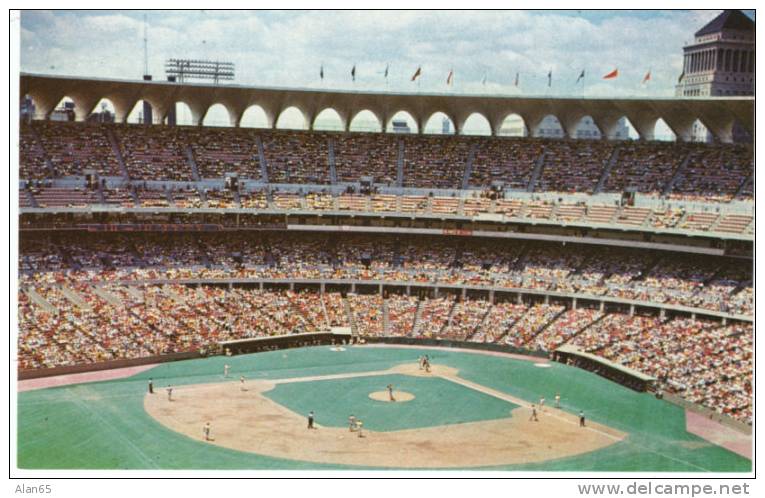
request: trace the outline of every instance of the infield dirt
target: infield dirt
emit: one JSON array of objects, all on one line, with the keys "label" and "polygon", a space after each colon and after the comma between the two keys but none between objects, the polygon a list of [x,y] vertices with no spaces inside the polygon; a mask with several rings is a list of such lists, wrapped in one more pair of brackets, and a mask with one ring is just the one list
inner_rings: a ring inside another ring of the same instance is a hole
[{"label": "infield dirt", "polygon": [[375,467],[410,468],[463,468],[540,462],[594,451],[621,441],[625,434],[603,425],[588,422],[588,427],[581,428],[575,415],[547,407],[537,422],[528,420],[532,411],[526,402],[459,378],[456,370],[435,365],[431,374],[420,371],[416,365],[401,365],[386,371],[331,376],[337,378],[389,373],[423,376],[430,375],[438,376],[520,405],[502,419],[384,432],[364,430],[362,438],[347,429],[317,425],[315,430],[308,430],[305,415],[294,412],[262,395],[282,382],[301,382],[321,379],[325,377],[263,381],[248,381],[246,391],[241,390],[238,382],[182,386],[173,391],[174,401],[168,402],[164,395],[145,395],[144,406],[147,412],[166,427],[200,441],[204,440],[202,429],[206,421],[212,422],[212,439],[209,443],[237,450],[293,460]]}]

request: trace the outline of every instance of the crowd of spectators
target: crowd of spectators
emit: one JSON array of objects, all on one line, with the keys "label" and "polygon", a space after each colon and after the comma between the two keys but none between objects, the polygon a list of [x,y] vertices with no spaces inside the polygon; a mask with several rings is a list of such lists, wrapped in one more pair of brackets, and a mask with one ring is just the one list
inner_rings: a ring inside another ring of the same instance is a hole
[{"label": "crowd of spectators", "polygon": [[25,282],[19,291],[19,367],[25,369],[64,366],[198,350],[229,340],[320,331],[353,323],[361,336],[402,336],[495,342],[529,350],[554,351],[565,343],[656,378],[659,388],[745,421],[751,418],[751,397],[753,330],[751,324],[736,322],[725,325],[707,320],[678,317],[666,319],[615,312],[606,313],[588,308],[570,309],[554,304],[491,303],[481,298],[430,297],[365,295],[314,292],[202,285],[124,283],[116,282],[87,283],[69,276]]},{"label": "crowd of spectators", "polygon": [[103,176],[122,176],[118,160],[105,128],[89,123],[59,122],[33,121],[31,125],[35,128],[43,149],[46,153],[53,168],[53,176],[66,176],[83,175],[86,170],[92,170]]},{"label": "crowd of spectators", "polygon": [[[297,131],[127,125],[35,121],[21,126],[21,179],[35,179],[82,174],[85,169],[93,169],[102,175],[122,176],[118,157],[109,134],[113,134],[131,178],[145,180],[190,180],[192,175],[191,161],[195,161],[201,178],[220,178],[227,173],[238,173],[241,178],[263,180],[258,140],[262,141],[269,183],[330,184],[330,142],[333,146],[337,182],[355,182],[370,175],[377,184],[392,185],[397,184],[399,160],[403,161],[403,187],[460,189],[472,149],[473,158],[468,180],[471,187],[488,188],[493,181],[502,181],[509,188],[525,190],[538,161],[543,161],[535,191],[592,192],[614,153],[614,162],[603,188],[608,192],[621,192],[632,189],[638,192],[660,194],[679,171],[670,195],[680,199],[705,199],[726,202],[735,197],[752,199],[753,156],[751,148],[746,146],[644,142],[615,142],[587,140],[434,136],[397,136],[363,133],[330,133]],[[400,158],[399,141],[404,147]],[[46,165],[46,154],[52,168]]]},{"label": "crowd of spectators", "polygon": [[170,127],[123,126],[114,129],[126,167],[129,177],[136,180],[163,180],[192,181],[192,170],[185,152],[186,145],[178,128]]},{"label": "crowd of spectators", "polygon": [[372,176],[374,183],[395,186],[397,179],[398,143],[397,137],[378,133],[354,133],[350,134],[339,134],[334,137],[334,153],[338,182],[358,182],[362,176]]},{"label": "crowd of spectators", "polygon": [[459,138],[436,136],[423,136],[419,137],[407,137],[403,140],[405,144],[404,155],[404,179],[403,186],[409,187],[457,189],[461,187],[470,149],[470,142]]},{"label": "crowd of spectators", "polygon": [[274,132],[261,135],[268,172],[268,178],[270,183],[330,184],[330,173],[328,143],[328,138],[327,134],[300,132]]},{"label": "crowd of spectators", "polygon": [[163,275],[187,274],[191,278],[270,278],[345,279],[527,289],[573,293],[583,296],[605,296],[643,302],[668,304],[742,314],[752,314],[752,269],[745,261],[640,250],[635,249],[564,245],[552,243],[400,236],[396,238],[371,235],[290,234],[262,233],[255,240],[244,234],[231,233],[177,234],[170,237],[160,234],[129,235],[105,234],[48,237],[41,235],[23,239],[19,259],[20,270],[38,272],[89,269],[98,280],[117,271],[127,280],[141,280],[146,274]]},{"label": "crowd of spectators", "polygon": [[191,146],[196,164],[201,178],[222,178],[229,173],[235,173],[242,179],[262,180],[258,147],[255,138],[250,132],[239,129],[191,128],[185,132],[185,141]]},{"label": "crowd of spectators", "polygon": [[535,187],[535,191],[578,192],[592,193],[597,184],[614,149],[613,143],[590,140],[582,140],[576,141],[569,140],[565,141],[551,141],[545,145],[541,175]]}]

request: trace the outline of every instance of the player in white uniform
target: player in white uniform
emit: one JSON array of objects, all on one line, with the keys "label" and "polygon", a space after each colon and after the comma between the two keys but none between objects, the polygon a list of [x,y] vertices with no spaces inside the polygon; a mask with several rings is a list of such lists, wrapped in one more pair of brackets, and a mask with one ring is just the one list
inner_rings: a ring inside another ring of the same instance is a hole
[{"label": "player in white uniform", "polygon": [[226,377],[226,379],[229,375],[229,370],[230,368],[228,364],[225,364],[224,367],[224,377]]}]

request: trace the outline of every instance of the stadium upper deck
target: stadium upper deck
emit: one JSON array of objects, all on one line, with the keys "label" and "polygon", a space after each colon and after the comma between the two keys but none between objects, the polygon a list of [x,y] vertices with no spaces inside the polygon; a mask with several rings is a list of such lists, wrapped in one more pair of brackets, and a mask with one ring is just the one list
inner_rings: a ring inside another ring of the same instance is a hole
[{"label": "stadium upper deck", "polygon": [[623,99],[607,98],[597,99],[530,97],[407,94],[245,87],[234,85],[223,86],[152,81],[134,81],[21,74],[20,95],[29,95],[34,99],[37,119],[46,119],[64,96],[72,98],[75,104],[75,116],[78,121],[84,121],[104,97],[114,103],[116,122],[123,123],[139,99],[151,103],[155,123],[162,123],[175,102],[185,102],[191,110],[193,123],[201,125],[210,107],[219,102],[225,106],[232,126],[238,126],[246,110],[256,105],[264,110],[269,127],[274,127],[281,113],[289,107],[296,107],[303,115],[310,129],[322,110],[332,108],[338,113],[346,132],[353,117],[363,110],[372,111],[384,128],[398,111],[406,111],[415,119],[419,133],[429,117],[439,111],[449,116],[458,134],[469,117],[477,112],[489,121],[492,134],[496,135],[506,117],[515,113],[522,117],[532,136],[536,136],[543,119],[549,114],[557,117],[567,135],[574,138],[576,126],[584,116],[590,116],[606,137],[613,137],[620,119],[627,116],[643,140],[653,140],[655,125],[662,118],[681,141],[691,141],[694,122],[698,119],[722,142],[732,142],[735,121],[751,134],[754,122],[754,99],[737,97],[680,99]]}]

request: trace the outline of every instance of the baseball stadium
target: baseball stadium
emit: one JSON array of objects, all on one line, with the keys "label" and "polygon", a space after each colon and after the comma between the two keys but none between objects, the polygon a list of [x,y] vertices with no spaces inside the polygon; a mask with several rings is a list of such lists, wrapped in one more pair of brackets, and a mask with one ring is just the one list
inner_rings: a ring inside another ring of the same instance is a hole
[{"label": "baseball stadium", "polygon": [[[752,471],[754,260],[754,97],[730,83],[753,89],[754,22],[740,11],[725,11],[700,29],[686,49],[677,97],[569,97],[311,89],[224,84],[233,67],[201,61],[167,61],[168,81],[21,73],[18,172],[18,305],[16,458],[19,469],[137,470],[419,470],[748,473]],[[300,129],[282,126],[288,113],[299,115]],[[334,130],[320,126],[327,114],[338,122]],[[471,133],[482,122],[486,133]]]}]

